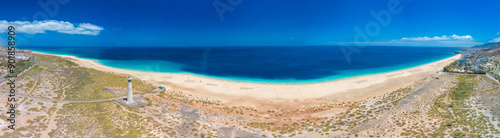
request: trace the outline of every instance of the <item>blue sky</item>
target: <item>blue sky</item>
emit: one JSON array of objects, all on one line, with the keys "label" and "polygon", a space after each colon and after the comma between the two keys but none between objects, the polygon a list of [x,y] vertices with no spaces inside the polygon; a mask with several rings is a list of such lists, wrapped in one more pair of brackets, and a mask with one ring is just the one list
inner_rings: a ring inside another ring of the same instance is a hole
[{"label": "blue sky", "polygon": [[[467,1],[445,0],[440,1],[422,0],[269,0],[133,0],[116,1],[112,0],[19,0],[5,2],[0,7],[4,10],[0,17],[0,36],[5,39],[0,39],[1,44],[6,43],[6,26],[13,25],[17,28],[18,46],[220,46],[260,46],[305,45],[379,45],[402,46],[471,46],[484,43],[500,41],[500,16],[498,8],[500,1],[496,0]],[[377,14],[382,16],[373,16],[372,12]],[[353,29],[358,27],[360,31]],[[364,36],[362,40],[358,38]]]}]

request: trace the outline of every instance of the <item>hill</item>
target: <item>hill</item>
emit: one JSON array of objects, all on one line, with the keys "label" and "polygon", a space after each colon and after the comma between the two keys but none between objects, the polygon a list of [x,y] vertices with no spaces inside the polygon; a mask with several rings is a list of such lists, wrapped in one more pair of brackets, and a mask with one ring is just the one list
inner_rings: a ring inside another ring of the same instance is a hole
[{"label": "hill", "polygon": [[482,45],[477,45],[470,48],[486,48],[490,50],[493,49],[500,48],[500,42],[496,42],[494,43],[486,43]]}]

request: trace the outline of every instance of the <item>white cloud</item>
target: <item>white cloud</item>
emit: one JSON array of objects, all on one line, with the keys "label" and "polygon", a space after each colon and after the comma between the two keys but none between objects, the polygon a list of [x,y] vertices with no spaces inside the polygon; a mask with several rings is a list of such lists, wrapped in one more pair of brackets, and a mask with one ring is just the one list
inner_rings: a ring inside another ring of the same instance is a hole
[{"label": "white cloud", "polygon": [[500,35],[500,32],[497,32],[497,35]]},{"label": "white cloud", "polygon": [[473,40],[473,39],[470,35],[460,36],[459,36],[455,34],[450,37],[457,40]]},{"label": "white cloud", "polygon": [[445,35],[441,36],[427,37],[428,36],[422,37],[404,37],[400,40],[406,41],[410,40],[411,41],[432,41],[449,40],[473,40],[473,39],[470,35],[460,36],[455,34],[451,36],[447,36]]},{"label": "white cloud", "polygon": [[392,40],[388,41],[382,41],[362,42],[331,42],[327,44],[334,45],[348,45],[367,46],[371,45],[390,46],[438,46],[457,47],[468,47],[476,45],[480,45],[484,43],[473,41],[451,41],[447,40],[441,41],[411,41],[395,40]]},{"label": "white cloud", "polygon": [[405,40],[420,41],[425,41],[440,40],[446,40],[451,39],[445,35],[444,35],[440,37],[438,36],[430,37],[424,36],[426,37],[412,37],[406,38],[408,37],[404,37],[400,40]]},{"label": "white cloud", "polygon": [[500,42],[500,37],[496,38],[495,38],[489,41],[490,42]]},{"label": "white cloud", "polygon": [[[380,41],[358,42],[332,42],[328,44],[345,45],[357,45],[361,46],[372,45],[395,46],[438,46],[461,47],[466,47],[483,44],[482,42],[478,42],[473,40],[472,36],[468,35],[461,36],[454,34],[455,35],[446,36],[448,35],[439,36],[427,37],[429,36],[419,37],[404,37],[400,39],[385,41]],[[500,38],[496,38],[498,39],[493,39],[500,42]]]},{"label": "white cloud", "polygon": [[458,47],[466,47],[483,44],[484,43],[472,41],[406,41],[396,40],[392,40],[390,41],[380,41],[368,42],[348,43],[338,43],[336,44],[343,45],[373,45],[392,46],[439,46]]},{"label": "white cloud", "polygon": [[4,33],[7,32],[7,27],[9,26],[13,26],[16,28],[16,32],[19,33],[26,33],[31,34],[44,33],[47,31],[53,31],[61,33],[72,34],[94,35],[98,35],[104,28],[100,26],[95,25],[88,23],[79,23],[75,25],[75,24],[69,22],[52,20],[36,21],[12,21],[0,20],[0,33]]}]

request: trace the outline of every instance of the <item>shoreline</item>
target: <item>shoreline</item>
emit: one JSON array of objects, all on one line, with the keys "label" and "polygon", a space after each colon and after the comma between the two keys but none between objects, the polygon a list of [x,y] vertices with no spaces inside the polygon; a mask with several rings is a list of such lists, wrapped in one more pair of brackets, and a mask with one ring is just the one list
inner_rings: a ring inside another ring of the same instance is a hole
[{"label": "shoreline", "polygon": [[148,64],[143,66],[149,66],[145,69],[137,69],[131,68],[124,66],[119,67],[115,65],[108,65],[111,63],[106,63],[111,60],[103,60],[99,59],[91,58],[78,57],[74,55],[61,53],[55,53],[43,51],[32,51],[35,53],[58,56],[66,56],[89,60],[108,67],[133,71],[145,72],[158,73],[179,74],[190,75],[197,77],[208,78],[210,79],[221,80],[232,82],[236,82],[258,84],[296,85],[307,84],[312,84],[329,82],[347,79],[358,77],[394,72],[412,68],[424,65],[442,60],[448,58],[455,56],[457,54],[451,54],[447,56],[436,59],[415,62],[413,63],[406,63],[390,66],[367,68],[356,69],[340,70],[336,70],[343,73],[339,75],[327,76],[326,77],[310,79],[306,80],[288,79],[277,79],[279,80],[256,78],[234,77],[223,76],[224,77],[193,73],[184,71],[176,71],[172,72],[168,71],[158,71],[160,66],[156,66],[156,71],[152,71]]},{"label": "shoreline", "polygon": [[437,75],[436,71],[440,70],[445,66],[461,57],[457,55],[441,60],[419,66],[391,72],[369,75],[355,77],[331,81],[306,84],[271,84],[243,82],[224,80],[189,74],[163,73],[139,71],[115,68],[103,65],[89,59],[78,58],[73,56],[49,54],[37,52],[32,53],[57,56],[74,62],[80,66],[106,72],[111,72],[122,75],[129,75],[138,79],[143,80],[156,86],[162,86],[172,90],[185,92],[194,95],[219,100],[226,103],[260,105],[263,103],[274,103],[307,101],[311,102],[334,101],[340,102],[358,100],[394,91],[400,88],[408,86],[427,77],[431,77]]}]

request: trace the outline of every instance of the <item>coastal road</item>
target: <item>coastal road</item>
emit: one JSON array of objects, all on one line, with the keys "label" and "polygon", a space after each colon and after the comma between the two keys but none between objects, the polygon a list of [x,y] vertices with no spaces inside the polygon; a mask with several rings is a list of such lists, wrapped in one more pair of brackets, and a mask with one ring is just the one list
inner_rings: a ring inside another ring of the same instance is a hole
[{"label": "coastal road", "polygon": [[446,73],[452,74],[463,75],[479,75],[477,76],[486,75],[484,74],[468,74],[462,73],[448,72],[443,72]]},{"label": "coastal road", "polygon": [[[86,100],[65,100],[53,99],[38,97],[21,94],[16,94],[16,98],[17,96],[21,97],[25,97],[36,100],[41,101],[49,102],[53,102],[70,103],[83,103],[100,102],[107,101],[118,100],[126,98],[128,96],[123,96],[111,98],[104,99]],[[134,96],[141,95],[152,92],[153,91],[148,91],[150,92],[146,92],[134,94]],[[2,92],[6,94],[8,93]]]}]

